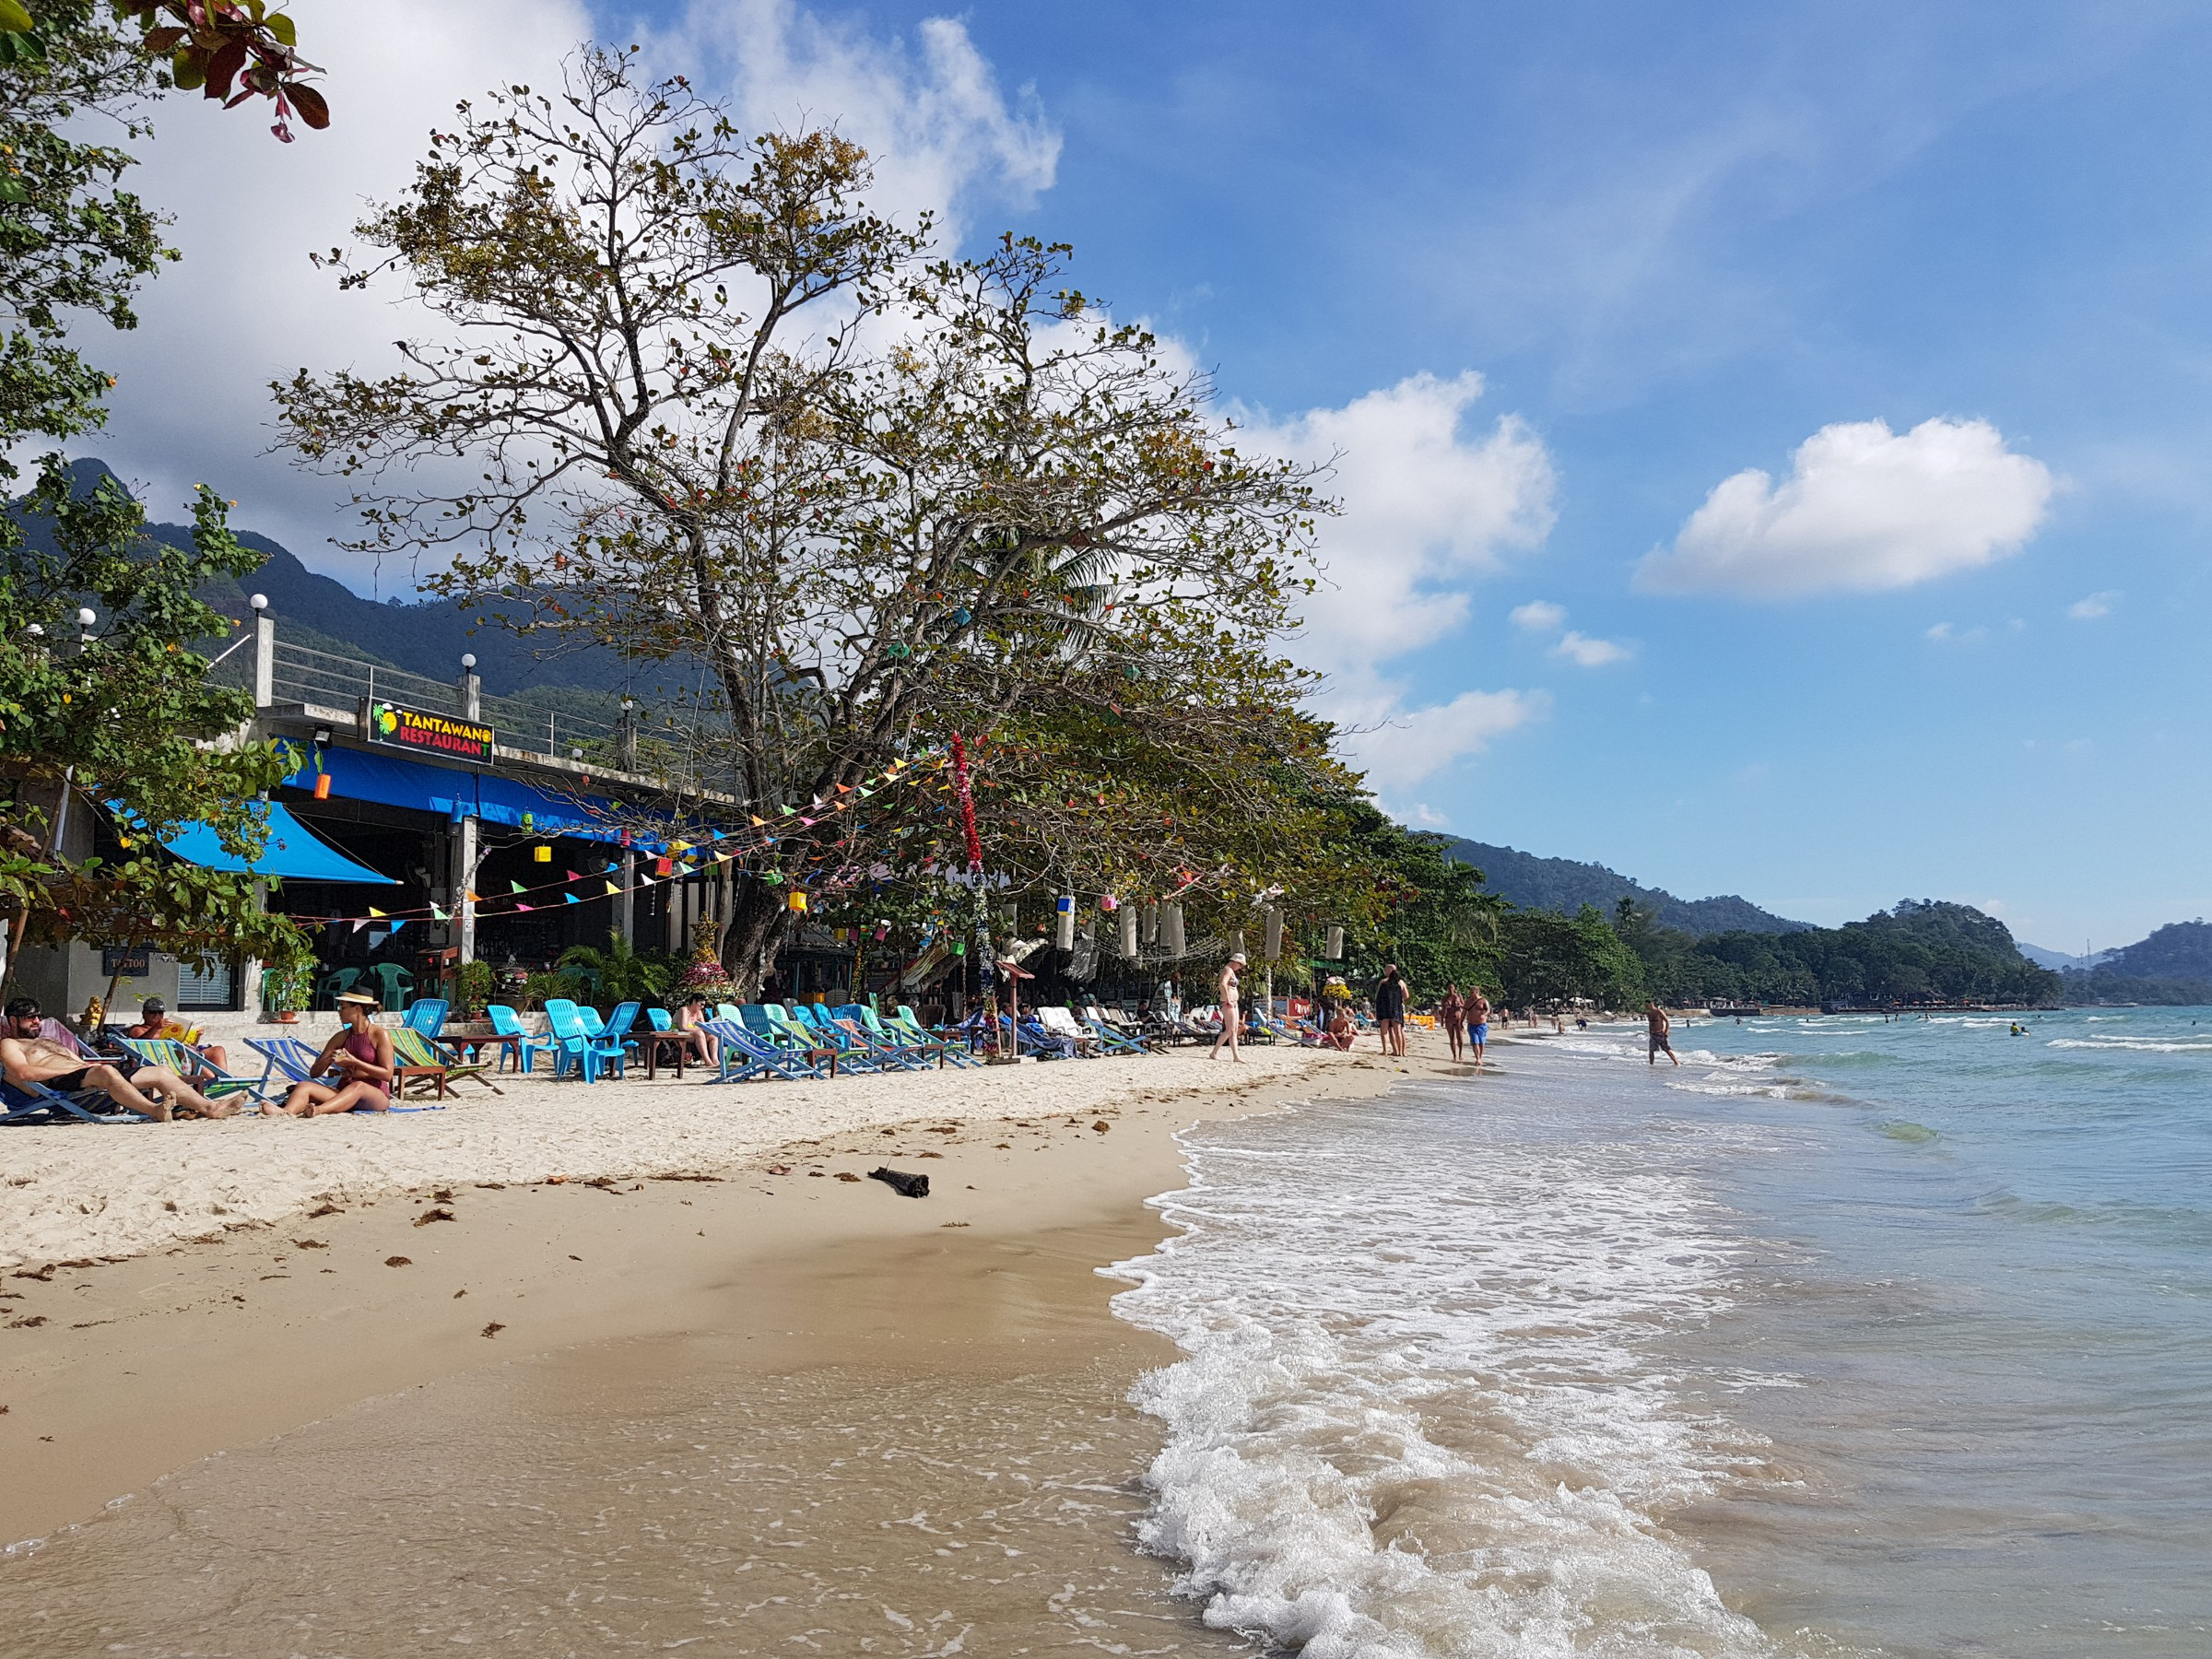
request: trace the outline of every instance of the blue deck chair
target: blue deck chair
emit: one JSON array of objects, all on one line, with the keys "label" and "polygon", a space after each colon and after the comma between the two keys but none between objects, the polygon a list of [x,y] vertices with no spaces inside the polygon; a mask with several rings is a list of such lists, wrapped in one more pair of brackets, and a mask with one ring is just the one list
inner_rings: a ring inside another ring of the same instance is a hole
[{"label": "blue deck chair", "polygon": [[[838,1051],[840,1069],[860,1073],[883,1072],[889,1064],[851,1033],[840,1027],[822,1005],[802,1003],[792,1005],[790,1015],[803,1031],[809,1033],[815,1045]],[[772,1018],[774,1005],[770,1005]]]},{"label": "blue deck chair", "polygon": [[943,1044],[943,1058],[958,1068],[980,1067],[983,1063],[970,1048],[970,1032],[964,1025],[942,1030],[934,1030],[924,1027],[915,1010],[909,1005],[899,1005],[895,1015],[883,1017],[887,1025],[911,1038],[921,1041]]},{"label": "blue deck chair", "polygon": [[211,1100],[245,1092],[258,1103],[269,1084],[266,1071],[260,1079],[244,1077],[215,1065],[199,1048],[177,1039],[135,1039],[119,1036],[113,1040],[135,1058],[147,1065],[169,1067],[189,1082],[196,1076],[211,1079],[194,1086]]},{"label": "blue deck chair", "polygon": [[64,1093],[34,1081],[16,1082],[0,1080],[0,1124],[54,1123],[76,1121],[94,1124],[141,1123],[152,1121],[118,1104],[101,1091],[88,1088]]},{"label": "blue deck chair", "polygon": [[825,1073],[804,1053],[782,1048],[737,1021],[718,1018],[703,1022],[701,1029],[712,1032],[719,1041],[720,1075],[709,1081],[722,1083],[768,1076],[794,1081],[822,1077]]},{"label": "blue deck chair", "polygon": [[570,999],[548,999],[546,1007],[556,1041],[554,1054],[557,1078],[573,1063],[585,1082],[595,1082],[610,1063],[618,1075],[624,1072],[625,1052],[619,1044],[604,1044],[587,1030],[577,1005]]},{"label": "blue deck chair", "polygon": [[829,1047],[818,1041],[810,1029],[799,1028],[778,1004],[742,1005],[737,1022],[751,1034],[789,1057],[805,1065],[814,1076],[828,1076],[825,1056],[819,1052]]},{"label": "blue deck chair", "polygon": [[635,1000],[619,1003],[610,1013],[597,1037],[602,1043],[622,1049],[635,1048],[637,1041],[629,1036],[641,1010],[641,1004]]},{"label": "blue deck chair", "polygon": [[674,1029],[672,1017],[666,1007],[655,1006],[645,1010],[652,1029],[655,1031],[668,1031]]},{"label": "blue deck chair", "polygon": [[905,1052],[921,1055],[939,1065],[958,1063],[956,1056],[964,1057],[964,1045],[956,1045],[926,1034],[910,1030],[892,1017],[888,1017],[862,1005],[854,1005],[852,1010],[863,1025],[880,1041]]},{"label": "blue deck chair", "polygon": [[[533,1071],[535,1055],[540,1051],[550,1051],[558,1045],[554,1039],[531,1033],[524,1026],[514,1009],[510,1006],[489,1005],[486,1011],[496,1034],[522,1039],[512,1046],[518,1069],[525,1074]],[[502,1067],[506,1061],[508,1045],[501,1043],[500,1064]]]},{"label": "blue deck chair", "polygon": [[1159,1052],[1158,1047],[1120,1030],[1105,1019],[1101,1011],[1094,1006],[1086,1009],[1081,1017],[1083,1023],[1098,1037],[1107,1052],[1112,1053],[1151,1053]]},{"label": "blue deck chair", "polygon": [[830,1011],[830,1018],[844,1031],[861,1042],[868,1053],[883,1064],[910,1071],[930,1070],[934,1057],[920,1046],[899,1041],[882,1029],[873,1010],[862,1004],[848,1004]]},{"label": "blue deck chair", "polygon": [[451,1006],[445,999],[430,998],[418,998],[408,1006],[402,1019],[403,1025],[433,1041],[440,1037]]}]

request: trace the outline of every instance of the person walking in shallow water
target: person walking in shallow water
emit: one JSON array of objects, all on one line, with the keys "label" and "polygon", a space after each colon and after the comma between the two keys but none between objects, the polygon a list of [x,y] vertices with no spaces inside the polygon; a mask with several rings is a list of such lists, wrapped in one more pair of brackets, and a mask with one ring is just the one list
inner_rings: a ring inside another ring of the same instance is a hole
[{"label": "person walking in shallow water", "polygon": [[1241,952],[1232,955],[1222,968],[1217,983],[1221,1027],[1208,1055],[1209,1061],[1218,1057],[1224,1041],[1228,1044],[1231,1060],[1240,1063],[1239,1030],[1240,970],[1246,964],[1247,957]]},{"label": "person walking in shallow water", "polygon": [[1493,1009],[1478,985],[1471,988],[1465,1001],[1465,1016],[1467,1027],[1468,1044],[1474,1065],[1478,1071],[1484,1066],[1488,1024]]},{"label": "person walking in shallow water", "polygon": [[1461,1060],[1464,1043],[1465,1005],[1455,982],[1448,983],[1446,992],[1438,1007],[1438,1018],[1447,1036],[1452,1058],[1455,1061]]},{"label": "person walking in shallow water", "polygon": [[1667,1053],[1673,1064],[1679,1066],[1680,1061],[1672,1049],[1669,1036],[1671,1025],[1668,1016],[1654,1001],[1648,1001],[1645,1014],[1648,1028],[1647,1064],[1655,1065],[1656,1054],[1663,1051]]}]

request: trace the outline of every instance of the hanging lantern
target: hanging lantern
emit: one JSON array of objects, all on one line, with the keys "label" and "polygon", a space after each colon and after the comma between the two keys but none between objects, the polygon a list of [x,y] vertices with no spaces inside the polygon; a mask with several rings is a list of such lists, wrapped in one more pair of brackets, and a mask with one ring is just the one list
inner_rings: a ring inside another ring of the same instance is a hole
[{"label": "hanging lantern", "polygon": [[1179,902],[1165,902],[1159,908],[1159,948],[1168,957],[1182,957],[1185,952],[1183,907]]},{"label": "hanging lantern", "polygon": [[807,897],[805,891],[794,889],[788,896],[787,901],[789,911],[795,913],[802,913],[807,911]]},{"label": "hanging lantern", "polygon": [[1156,902],[1147,902],[1142,906],[1140,921],[1140,943],[1147,947],[1156,947],[1159,939],[1159,905]]},{"label": "hanging lantern", "polygon": [[1075,945],[1076,900],[1072,896],[1062,896],[1056,901],[1056,921],[1055,944],[1061,950],[1071,950]]},{"label": "hanging lantern", "polygon": [[533,862],[539,864],[547,864],[551,863],[552,848],[548,845],[538,845],[533,849]]},{"label": "hanging lantern", "polygon": [[1136,906],[1123,907],[1119,913],[1119,953],[1124,959],[1134,959],[1139,955],[1138,931],[1139,927],[1139,915]]},{"label": "hanging lantern", "polygon": [[317,776],[313,789],[313,798],[319,801],[329,800],[331,792],[332,781],[330,773],[324,772]]},{"label": "hanging lantern", "polygon": [[1338,961],[1344,959],[1345,943],[1345,929],[1340,925],[1331,924],[1326,931],[1326,945],[1324,954],[1325,959]]},{"label": "hanging lantern", "polygon": [[1279,907],[1268,906],[1265,912],[1264,933],[1265,945],[1264,953],[1266,959],[1273,961],[1282,954],[1283,931],[1283,915]]},{"label": "hanging lantern", "polygon": [[1102,912],[1111,913],[1115,912],[1119,907],[1119,901],[1115,895],[1108,893],[1101,896],[1100,907]]},{"label": "hanging lantern", "polygon": [[657,877],[667,877],[673,874],[673,860],[665,855],[655,859],[654,873]]}]

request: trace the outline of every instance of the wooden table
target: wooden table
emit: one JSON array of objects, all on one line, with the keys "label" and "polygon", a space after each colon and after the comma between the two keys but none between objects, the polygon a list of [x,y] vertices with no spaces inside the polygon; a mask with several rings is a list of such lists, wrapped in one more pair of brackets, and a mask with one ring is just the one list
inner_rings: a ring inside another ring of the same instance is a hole
[{"label": "wooden table", "polygon": [[394,1099],[404,1099],[406,1086],[411,1077],[435,1079],[437,1099],[447,1099],[447,1068],[441,1065],[395,1064],[393,1069]]},{"label": "wooden table", "polygon": [[496,1045],[507,1051],[514,1061],[518,1072],[522,1070],[521,1044],[526,1039],[520,1033],[459,1034],[447,1033],[437,1040],[465,1053],[465,1056],[480,1059],[482,1047]]},{"label": "wooden table", "polygon": [[633,1040],[642,1042],[648,1079],[652,1081],[657,1075],[657,1056],[664,1045],[673,1046],[676,1053],[676,1074],[679,1079],[683,1077],[693,1030],[650,1030],[631,1033]]}]

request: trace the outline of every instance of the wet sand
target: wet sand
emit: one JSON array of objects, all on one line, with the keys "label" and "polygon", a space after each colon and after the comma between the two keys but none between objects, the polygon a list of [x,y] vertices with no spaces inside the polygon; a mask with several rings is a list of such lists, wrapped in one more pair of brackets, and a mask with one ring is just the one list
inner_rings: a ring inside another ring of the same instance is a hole
[{"label": "wet sand", "polygon": [[[21,1653],[394,1653],[456,1640],[520,1654],[707,1642],[709,1652],[787,1651],[790,1639],[888,1652],[984,1651],[1114,1637],[1141,1651],[1227,1651],[1165,1594],[1170,1572],[1126,1547],[1153,1434],[1123,1396],[1162,1346],[1112,1318],[1100,1265],[1149,1248],[1161,1228],[1141,1198],[1179,1183],[1173,1131],[1191,1121],[1385,1089],[1401,1076],[1370,1052],[1303,1076],[1163,1068],[1115,1106],[860,1127],[674,1179],[415,1186],[117,1264],[4,1279],[0,1537],[46,1540],[0,1559],[0,1613]],[[880,1163],[930,1174],[933,1195],[912,1201],[861,1175]]]}]

